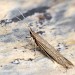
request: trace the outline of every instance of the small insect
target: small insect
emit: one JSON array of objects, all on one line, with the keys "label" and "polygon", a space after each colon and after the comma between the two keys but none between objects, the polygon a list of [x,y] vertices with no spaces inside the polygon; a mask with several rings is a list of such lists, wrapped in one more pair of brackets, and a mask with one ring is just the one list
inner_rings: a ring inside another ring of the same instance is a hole
[{"label": "small insect", "polygon": [[45,40],[39,35],[33,31],[32,30],[31,28],[29,29],[31,37],[35,40],[35,42],[42,52],[46,54],[46,57],[47,55],[50,59],[51,58],[59,64],[63,66],[63,67],[67,69],[72,67],[73,65],[71,62],[60,54],[59,51],[55,50],[56,49],[52,46]]},{"label": "small insect", "polygon": [[[31,36],[35,41],[35,42],[40,49],[44,54],[50,58],[52,58],[52,60],[57,62],[57,63],[61,65],[65,68],[67,69],[72,67],[73,66],[74,66],[71,62],[60,54],[59,51],[55,50],[55,48],[53,47],[45,40],[39,35],[36,33],[29,27],[30,34]],[[11,22],[13,22],[11,21],[13,20],[9,21],[6,19],[7,20],[2,20],[1,19],[0,24],[5,23],[5,25],[8,21],[8,23]],[[18,64],[19,64],[19,61],[18,63],[16,59],[15,63]],[[21,13],[20,11],[20,14],[24,17]],[[22,19],[17,18],[20,20]]]}]

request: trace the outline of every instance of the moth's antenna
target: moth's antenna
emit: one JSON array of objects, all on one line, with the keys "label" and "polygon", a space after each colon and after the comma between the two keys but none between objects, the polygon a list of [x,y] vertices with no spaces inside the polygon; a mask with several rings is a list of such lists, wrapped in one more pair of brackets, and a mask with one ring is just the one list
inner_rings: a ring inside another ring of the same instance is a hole
[{"label": "moth's antenna", "polygon": [[16,18],[20,21],[22,20],[20,18],[16,16]]},{"label": "moth's antenna", "polygon": [[[24,18],[25,18],[19,9],[17,9],[23,17]],[[17,15],[16,17],[20,22],[21,20]]]},{"label": "moth's antenna", "polygon": [[[19,9],[17,9],[24,19],[25,19],[24,15],[22,13]],[[26,25],[29,30],[30,28],[30,27],[26,22],[25,26]],[[20,22],[21,20],[17,15],[16,17]]]},{"label": "moth's antenna", "polygon": [[17,9],[19,12],[23,17],[25,19],[24,15],[22,13],[19,9]]}]

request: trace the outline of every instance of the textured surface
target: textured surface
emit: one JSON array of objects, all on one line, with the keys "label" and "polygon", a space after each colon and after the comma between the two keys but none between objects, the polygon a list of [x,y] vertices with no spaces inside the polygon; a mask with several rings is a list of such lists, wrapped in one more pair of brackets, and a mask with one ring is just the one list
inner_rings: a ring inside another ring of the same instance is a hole
[{"label": "textured surface", "polygon": [[[64,68],[56,63],[54,63],[49,59],[42,54],[37,48],[35,52],[35,44],[32,38],[30,38],[29,32],[27,26],[28,25],[43,38],[47,41],[58,50],[59,50],[62,55],[68,59],[74,64],[75,64],[75,1],[73,0],[37,0],[12,0],[1,0],[0,3],[0,20],[11,19],[15,18],[15,20],[18,18],[15,17],[21,15],[19,11],[26,14],[26,13],[29,15],[22,19],[21,18],[16,21],[12,21],[12,22],[8,24],[7,22],[6,26],[4,23],[6,22],[2,22],[0,25],[0,75],[75,75],[75,67],[66,71]],[[40,7],[51,7],[47,9],[46,10],[40,9]],[[34,9],[34,12],[32,11],[35,7],[36,11],[36,13]],[[29,13],[30,11],[31,10],[32,15]],[[42,12],[37,12],[40,10]],[[22,15],[21,17],[23,18]]]}]

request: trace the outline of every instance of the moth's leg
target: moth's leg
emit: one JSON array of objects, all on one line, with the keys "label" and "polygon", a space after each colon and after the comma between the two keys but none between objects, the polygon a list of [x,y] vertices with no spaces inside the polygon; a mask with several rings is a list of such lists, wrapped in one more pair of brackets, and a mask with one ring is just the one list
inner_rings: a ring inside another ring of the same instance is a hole
[{"label": "moth's leg", "polygon": [[29,45],[32,45],[32,40],[33,40],[31,36],[27,36],[29,37],[25,37],[29,39]]},{"label": "moth's leg", "polygon": [[[34,55],[35,57],[36,53],[37,46],[35,42],[35,39],[34,41],[32,36],[30,39],[31,46],[32,44],[34,48],[33,47]],[[33,40],[33,44],[32,42]]]},{"label": "moth's leg", "polygon": [[36,54],[36,50],[37,46],[34,40],[34,57]]},{"label": "moth's leg", "polygon": [[[36,50],[37,46],[35,42],[32,37],[28,37],[30,38],[29,43],[29,44],[33,46],[34,56],[36,55]],[[33,42],[32,43],[32,41],[33,41]]]}]

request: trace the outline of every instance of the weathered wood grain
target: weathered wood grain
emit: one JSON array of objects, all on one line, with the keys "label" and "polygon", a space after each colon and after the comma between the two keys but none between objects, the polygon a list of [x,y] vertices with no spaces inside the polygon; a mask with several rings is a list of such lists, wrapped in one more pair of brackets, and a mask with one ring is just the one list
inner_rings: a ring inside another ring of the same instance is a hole
[{"label": "weathered wood grain", "polygon": [[39,35],[33,31],[32,30],[30,27],[29,31],[30,29],[30,34],[33,39],[34,39],[36,44],[39,46],[40,50],[44,52],[47,56],[51,58],[51,56],[53,60],[57,62],[57,63],[61,65],[65,68],[67,68],[67,69],[72,67],[73,65],[69,60],[64,57],[56,50],[55,49],[54,47],[53,47],[45,40]]}]

